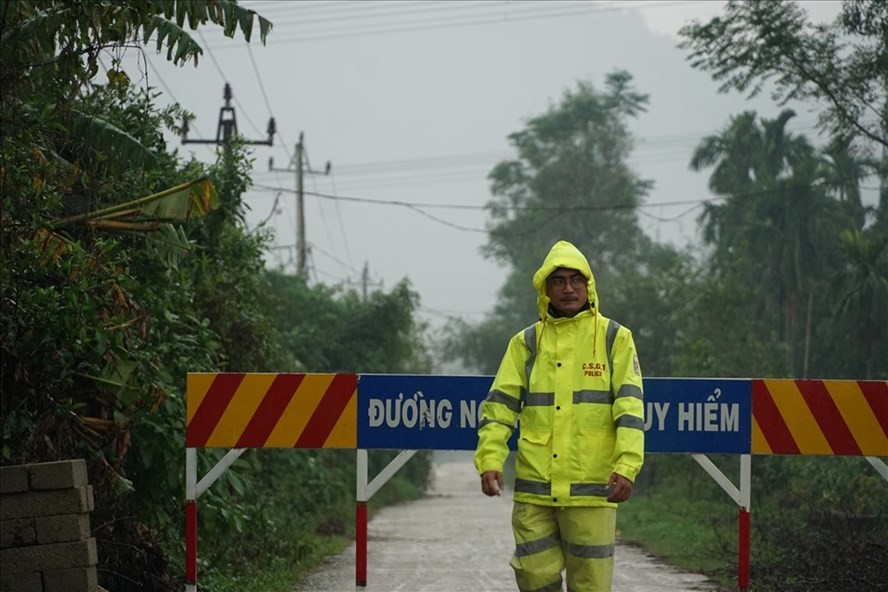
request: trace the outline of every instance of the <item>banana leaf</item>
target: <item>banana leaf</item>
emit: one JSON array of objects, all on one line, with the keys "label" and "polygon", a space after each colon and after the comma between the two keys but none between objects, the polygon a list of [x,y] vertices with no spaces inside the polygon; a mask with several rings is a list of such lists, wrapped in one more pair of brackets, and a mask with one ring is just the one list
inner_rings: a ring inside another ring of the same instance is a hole
[{"label": "banana leaf", "polygon": [[52,222],[48,228],[55,230],[81,225],[86,225],[112,230],[139,231],[157,231],[160,222],[189,220],[192,216],[202,216],[219,206],[218,195],[212,182],[206,176],[148,196],[100,210],[70,217]]}]

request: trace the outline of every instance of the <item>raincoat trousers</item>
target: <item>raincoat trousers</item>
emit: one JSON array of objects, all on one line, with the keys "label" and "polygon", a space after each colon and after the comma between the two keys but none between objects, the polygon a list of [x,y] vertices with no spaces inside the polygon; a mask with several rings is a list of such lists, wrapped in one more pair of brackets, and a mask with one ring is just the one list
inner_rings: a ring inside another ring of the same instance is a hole
[{"label": "raincoat trousers", "polygon": [[[517,547],[511,562],[521,592],[561,591],[562,570],[566,568],[568,592],[610,591],[617,505],[607,501],[606,485],[613,472],[633,482],[643,465],[644,429],[642,376],[632,335],[628,329],[600,314],[595,282],[588,261],[572,243],[561,241],[555,244],[532,279],[538,294],[540,320],[512,337],[482,409],[475,460],[477,472],[502,471],[508,452],[507,442],[515,428],[519,427],[512,525]],[[572,317],[558,317],[551,308],[546,291],[546,277],[559,268],[575,269],[587,278],[589,307]]]}]

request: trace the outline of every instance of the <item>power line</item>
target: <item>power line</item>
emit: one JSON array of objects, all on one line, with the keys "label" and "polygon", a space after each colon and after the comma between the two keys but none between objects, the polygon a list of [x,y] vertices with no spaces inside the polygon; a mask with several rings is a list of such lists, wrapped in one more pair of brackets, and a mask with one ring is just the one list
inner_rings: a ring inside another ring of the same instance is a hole
[{"label": "power line", "polygon": [[[248,43],[246,45],[252,66],[254,72],[270,118],[274,118],[274,112],[272,108],[258,66],[252,51],[252,45]],[[288,145],[282,133],[278,129],[275,134],[279,137],[288,161],[292,160],[292,157],[288,149]]]},{"label": "power line", "polygon": [[[349,279],[339,276],[335,275],[313,266],[313,270],[315,274],[319,273],[326,276],[338,281],[338,283],[343,284],[347,283]],[[317,277],[315,277],[315,281],[318,282]]]},{"label": "power line", "polygon": [[[309,30],[301,36],[282,38],[270,38],[267,45],[323,40],[347,36],[351,37],[393,33],[412,32],[468,26],[503,24],[528,20],[540,20],[550,18],[558,18],[583,14],[600,14],[628,10],[641,10],[686,5],[692,2],[665,2],[659,3],[645,2],[631,6],[620,4],[603,6],[586,2],[579,2],[566,6],[553,7],[550,2],[534,4],[535,8],[521,8],[511,4],[509,8],[520,8],[512,13],[502,10],[502,4],[498,10],[499,14],[476,16],[459,16],[429,19],[417,19],[393,22],[388,28],[380,28],[376,23],[362,28],[333,28]],[[219,46],[215,49],[231,48],[231,44]],[[471,8],[474,4],[464,3],[466,8]]]},{"label": "power line", "polygon": [[[639,214],[663,223],[674,222],[682,218],[701,206],[705,203],[709,203],[707,199],[706,201],[702,201],[694,205],[675,216],[669,217],[662,217],[646,212],[640,208],[639,210]],[[656,205],[667,205],[665,204],[650,204],[652,207]]]},{"label": "power line", "polygon": [[347,190],[379,188],[395,186],[403,187],[410,185],[427,185],[431,184],[438,185],[444,183],[477,180],[485,180],[488,171],[479,170],[475,172],[449,173],[445,172],[435,175],[418,172],[411,175],[397,175],[394,171],[384,178],[363,180],[351,179],[342,184]]},{"label": "power line", "polygon": [[[338,241],[334,241],[328,225],[325,213],[320,201],[316,204],[318,205],[318,210],[324,230],[331,245],[336,245]],[[310,160],[307,148],[303,148],[308,170],[311,171],[312,167],[311,168]],[[316,178],[312,175],[311,182],[316,191],[317,189],[317,183]],[[347,240],[344,232],[342,237],[343,241]],[[329,174],[329,168],[326,173]],[[336,202],[337,208],[338,206],[338,202]]]},{"label": "power line", "polygon": [[[343,267],[356,273],[360,273],[360,270],[356,269],[353,265],[342,260],[333,254],[320,247],[317,243],[313,242],[309,242],[309,245],[314,249],[316,249]],[[296,245],[291,245],[294,247]]]},{"label": "power line", "polygon": [[[692,207],[674,218],[660,218],[655,215],[644,213],[652,218],[665,222],[679,219],[703,204],[730,199],[745,199],[781,193],[788,190],[813,187],[812,183],[797,186],[747,192],[728,195],[716,195],[705,199],[687,200],[679,200],[667,202],[631,204],[546,205],[513,205],[495,206],[499,208],[512,211],[546,211],[562,213],[572,212],[622,210],[632,209],[641,212],[647,208],[660,208],[692,205]],[[486,229],[473,228],[451,222],[426,212],[423,208],[432,208],[470,210],[489,210],[489,205],[423,203],[327,194],[316,192],[304,192],[304,194],[327,199],[379,205],[404,207],[444,225],[460,230],[472,232],[487,233]],[[257,189],[269,191],[292,191],[285,188],[256,184]],[[863,173],[853,178],[859,179],[872,176],[876,173]]]},{"label": "power line", "polygon": [[273,204],[267,217],[257,224],[253,229],[247,232],[251,234],[254,233],[267,224],[276,214],[280,213],[279,207],[281,194],[277,193]]},{"label": "power line", "polygon": [[203,45],[207,49],[207,53],[223,81],[223,82],[227,82],[227,78],[224,73],[219,63],[216,59],[213,53],[212,48],[208,44],[201,30],[198,28],[197,32]]},{"label": "power line", "polygon": [[[297,2],[282,2],[279,0],[270,0],[266,1],[258,0],[250,0],[249,5],[258,13],[260,13],[267,18],[267,15],[282,12],[292,13],[293,12],[306,13],[316,12],[319,8],[321,12],[328,11],[334,11],[341,8],[360,7],[372,4],[364,0],[338,0],[334,2],[327,1],[315,2],[300,0],[297,6],[293,6]],[[398,0],[399,3],[413,3],[405,0]],[[383,2],[373,1],[373,5],[380,4]]]},{"label": "power line", "polygon": [[273,116],[273,111],[266,90],[253,54],[251,45],[247,43],[247,48],[254,72],[255,72],[258,84],[270,117]]},{"label": "power line", "polygon": [[[276,24],[285,24],[296,23],[300,25],[334,21],[339,22],[360,19],[376,19],[391,16],[398,16],[411,15],[419,13],[425,15],[444,12],[458,11],[467,13],[473,13],[493,8],[496,13],[501,12],[505,15],[509,6],[500,1],[481,2],[476,0],[470,3],[460,2],[455,4],[439,0],[433,3],[426,2],[410,3],[406,2],[384,5],[380,3],[366,2],[351,9],[347,15],[338,14],[331,16],[323,15],[313,18],[306,18],[298,16],[292,19],[280,21]],[[549,0],[548,4],[553,7],[559,3]]]},{"label": "power line", "polygon": [[493,151],[416,158],[379,161],[375,161],[337,166],[337,174],[351,174],[365,172],[372,172],[379,169],[396,168],[400,170],[407,168],[420,168],[437,167],[476,163],[480,160],[486,160],[490,159],[497,160],[513,156],[513,151]]},{"label": "power line", "polygon": [[[725,199],[730,196],[716,196],[701,200],[681,200],[648,204],[597,204],[567,206],[549,205],[506,205],[501,208],[513,211],[594,211],[624,209],[632,209],[650,207],[677,206],[702,203],[715,200]],[[412,209],[431,208],[466,210],[484,210],[489,209],[487,205],[408,202],[400,200],[386,200],[375,198],[365,198],[352,196],[336,195],[307,191],[303,194],[327,199],[379,205],[408,207]],[[261,184],[255,184],[254,188],[266,191],[278,191],[293,192],[292,189]],[[773,190],[744,194],[738,194],[730,197],[739,197],[760,194],[767,194],[777,192]]]},{"label": "power line", "polygon": [[[338,200],[333,203],[335,203],[340,230],[343,239],[343,243],[347,257],[350,263],[352,259],[348,241],[348,235],[345,230],[342,213],[340,206],[340,202]],[[331,174],[330,179],[334,196],[337,192],[335,179]]]},{"label": "power line", "polygon": [[[488,232],[484,229],[463,226],[443,219],[424,211],[422,207],[444,207],[468,209],[481,209],[484,207],[478,206],[458,206],[446,205],[430,206],[426,204],[419,204],[401,201],[381,200],[369,198],[361,198],[304,191],[303,195],[312,195],[326,199],[349,201],[363,203],[370,203],[381,205],[401,206],[412,210],[417,213],[434,221],[459,230],[482,233]],[[276,188],[269,186],[259,184],[255,184],[254,187],[266,190],[276,190],[293,192],[295,191],[284,188]]]},{"label": "power line", "polygon": [[[337,166],[337,174],[341,177],[348,177],[347,186],[358,185],[362,188],[379,187],[408,184],[412,182],[446,182],[466,180],[488,175],[490,166],[498,162],[518,159],[513,151],[498,150],[482,152],[415,158],[365,162]],[[720,132],[695,132],[644,137],[636,138],[636,148],[627,159],[628,163],[634,165],[654,164],[689,159],[694,147],[706,137]],[[423,171],[458,168],[463,169],[478,169],[474,171],[468,170],[459,173],[442,173],[434,178]],[[814,129],[817,125],[812,121],[800,121],[793,128],[797,131]],[[353,177],[379,177],[371,181],[354,181]],[[258,170],[255,176],[260,176],[264,173]]]},{"label": "power line", "polygon": [[475,310],[443,310],[427,307],[429,306],[418,306],[417,309],[421,312],[447,320],[454,321],[463,320],[461,315],[472,315],[477,316],[486,314],[489,311]]},{"label": "power line", "polygon": [[[252,66],[254,72],[270,118],[274,119],[274,112],[272,108],[256,61],[253,54],[251,44],[246,44],[249,56]],[[278,129],[276,133],[279,137],[286,153],[288,160],[292,158],[287,147],[287,144],[285,139]]]}]

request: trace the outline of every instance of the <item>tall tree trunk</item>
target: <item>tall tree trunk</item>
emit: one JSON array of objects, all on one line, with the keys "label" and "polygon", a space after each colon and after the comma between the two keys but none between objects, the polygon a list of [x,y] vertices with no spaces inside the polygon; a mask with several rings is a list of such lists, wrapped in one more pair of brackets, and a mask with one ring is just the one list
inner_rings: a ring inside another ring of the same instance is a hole
[{"label": "tall tree trunk", "polygon": [[802,378],[808,378],[811,334],[813,303],[813,290],[809,294],[807,310],[804,351],[803,372]]},{"label": "tall tree trunk", "polygon": [[797,309],[797,297],[794,292],[790,292],[787,302],[786,317],[785,340],[787,348],[786,351],[786,373],[787,377],[795,377],[794,366],[796,346],[794,337],[795,333]]}]

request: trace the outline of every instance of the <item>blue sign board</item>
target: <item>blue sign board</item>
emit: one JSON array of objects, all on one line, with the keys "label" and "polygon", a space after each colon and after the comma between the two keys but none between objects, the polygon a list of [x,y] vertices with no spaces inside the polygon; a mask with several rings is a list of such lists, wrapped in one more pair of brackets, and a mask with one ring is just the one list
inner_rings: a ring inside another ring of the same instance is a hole
[{"label": "blue sign board", "polygon": [[[390,375],[360,374],[358,378],[358,448],[368,449],[474,450],[477,444],[477,429],[482,403],[487,395],[493,380],[492,376]],[[751,447],[751,381],[747,379],[678,379],[650,378],[644,380],[646,453],[712,453],[749,454]],[[516,449],[517,430],[508,444],[511,449]]]},{"label": "blue sign board", "polygon": [[360,374],[358,384],[358,447],[365,449],[474,450],[477,444],[477,429],[481,405],[487,395],[493,380],[491,376],[384,375]]},{"label": "blue sign board", "polygon": [[644,380],[645,420],[645,452],[749,454],[751,449],[751,379],[649,378]]}]

